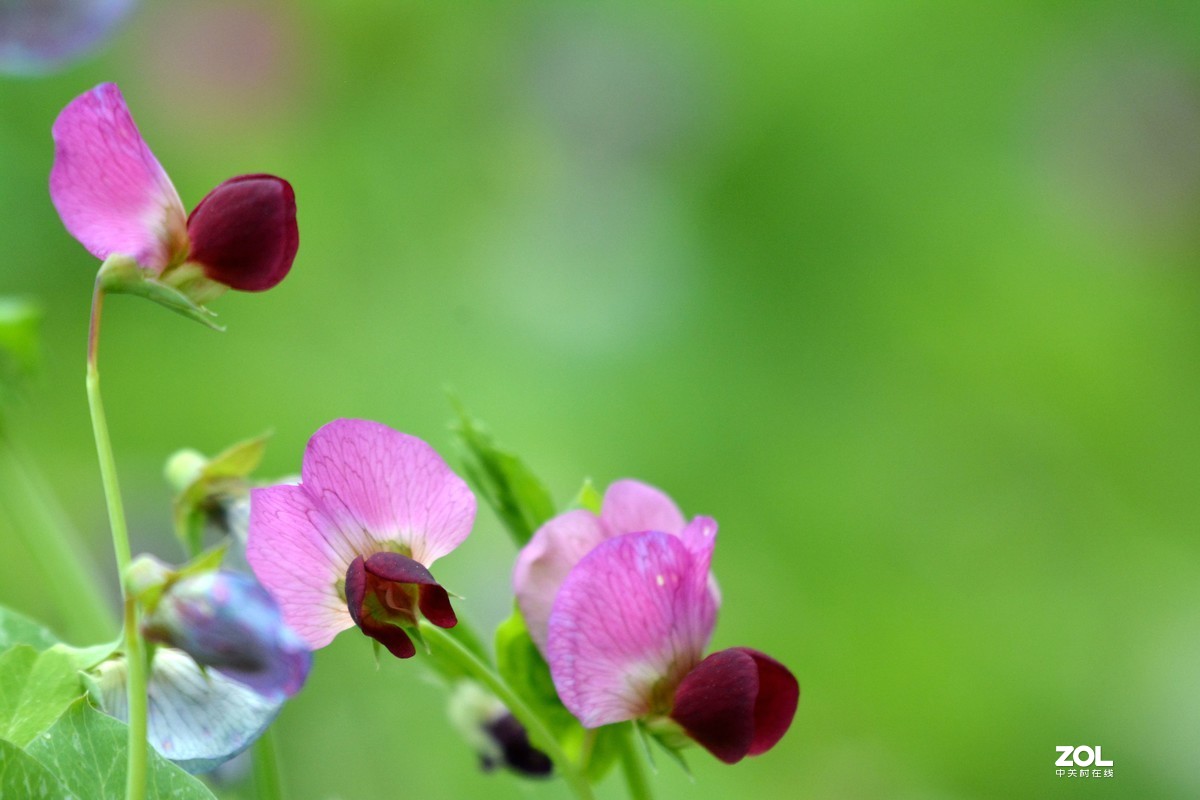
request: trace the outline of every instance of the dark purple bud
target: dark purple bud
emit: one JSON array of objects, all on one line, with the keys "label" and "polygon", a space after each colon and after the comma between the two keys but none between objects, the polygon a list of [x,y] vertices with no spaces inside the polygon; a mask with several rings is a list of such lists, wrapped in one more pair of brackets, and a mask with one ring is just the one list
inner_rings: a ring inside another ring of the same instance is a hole
[{"label": "dark purple bud", "polygon": [[748,755],[758,755],[772,748],[788,730],[796,710],[799,697],[799,684],[787,668],[763,653],[747,648],[731,648],[710,655],[688,673],[676,690],[671,718],[685,729],[688,735],[725,763],[735,763]]},{"label": "dark purple bud", "polygon": [[345,594],[350,615],[364,634],[377,640],[399,659],[415,656],[415,648],[402,627],[417,625],[418,612],[440,628],[452,628],[458,623],[447,593],[436,581],[426,567],[413,559],[398,553],[380,552],[365,558],[357,557],[348,568],[345,581]]},{"label": "dark purple bud", "polygon": [[[526,730],[512,714],[506,711],[498,717],[484,724],[484,731],[499,750],[501,763],[515,772],[528,777],[548,777],[552,771],[552,762],[546,754],[531,745]],[[484,769],[491,769],[498,765],[492,757],[485,755],[482,758]]]},{"label": "dark purple bud", "polygon": [[187,225],[191,248],[188,260],[201,266],[208,278],[235,289],[245,291],[263,291],[276,285],[289,273],[298,248],[298,232],[294,191],[288,182],[275,176],[256,174],[231,178],[213,189],[190,214]]}]

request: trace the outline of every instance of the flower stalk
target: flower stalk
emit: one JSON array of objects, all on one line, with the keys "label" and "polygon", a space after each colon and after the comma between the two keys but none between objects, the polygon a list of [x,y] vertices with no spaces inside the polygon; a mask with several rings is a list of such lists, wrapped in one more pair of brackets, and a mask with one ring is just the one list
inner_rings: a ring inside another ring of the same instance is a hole
[{"label": "flower stalk", "polygon": [[637,741],[639,737],[638,733],[635,729],[636,722],[630,722],[621,726],[622,730],[619,737],[619,757],[629,796],[631,800],[653,800],[653,794],[644,768],[643,755]]},{"label": "flower stalk", "polygon": [[590,800],[593,796],[590,785],[585,777],[562,749],[543,721],[508,685],[496,672],[447,632],[423,619],[418,623],[422,637],[447,658],[454,661],[466,673],[492,691],[529,733],[534,745],[547,754],[579,800]]},{"label": "flower stalk", "polygon": [[145,646],[140,632],[137,604],[128,584],[127,572],[132,559],[127,527],[119,486],[114,458],[101,397],[97,356],[100,324],[104,298],[104,290],[98,277],[94,291],[88,337],[86,385],[92,424],[109,518],[117,569],[121,582],[123,602],[123,645],[127,662],[127,685],[129,709],[129,726],[126,792],[126,800],[145,800],[148,753],[147,726],[147,663]]}]

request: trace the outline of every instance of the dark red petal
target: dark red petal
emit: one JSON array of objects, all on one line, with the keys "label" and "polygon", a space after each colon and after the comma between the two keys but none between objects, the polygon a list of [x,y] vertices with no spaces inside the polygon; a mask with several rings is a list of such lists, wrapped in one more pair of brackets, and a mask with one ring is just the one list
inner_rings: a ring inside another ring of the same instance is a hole
[{"label": "dark red petal", "polygon": [[682,726],[692,738],[726,763],[735,763],[748,755],[758,755],[772,748],[788,730],[795,714],[799,697],[799,685],[788,669],[769,656],[750,648],[731,648],[710,655],[686,675],[676,691],[674,708],[670,716]]},{"label": "dark red petal", "polygon": [[692,738],[725,763],[736,763],[747,755],[754,740],[755,701],[759,687],[758,670],[754,659],[739,649],[719,651],[707,657],[686,675],[676,690],[671,718],[681,725]]},{"label": "dark red petal", "polygon": [[367,578],[363,560],[360,556],[355,558],[347,570],[344,587],[349,612],[356,625],[363,627],[361,610],[365,597]]},{"label": "dark red petal", "polygon": [[754,737],[748,755],[759,755],[771,749],[783,736],[789,728],[797,708],[800,690],[797,680],[786,667],[774,659],[758,651],[747,648],[736,648],[754,659],[758,668],[759,689],[754,712]]},{"label": "dark red petal", "polygon": [[437,582],[425,566],[411,558],[394,552],[380,552],[371,555],[365,562],[366,570],[376,577],[400,583],[437,586]]},{"label": "dark red petal", "polygon": [[211,191],[190,214],[187,225],[191,246],[189,260],[200,264],[209,278],[238,290],[261,291],[273,287],[286,276],[291,267],[298,248],[298,232],[294,191],[288,182],[275,176],[258,174],[233,177]]},{"label": "dark red petal", "polygon": [[418,605],[421,612],[429,621],[441,628],[453,628],[457,623],[457,619],[446,590],[439,585],[421,585],[419,592],[419,600]]},{"label": "dark red petal", "polygon": [[396,626],[380,622],[368,616],[360,627],[364,635],[374,639],[385,646],[393,656],[403,659],[413,657],[416,652],[414,644],[404,630]]}]

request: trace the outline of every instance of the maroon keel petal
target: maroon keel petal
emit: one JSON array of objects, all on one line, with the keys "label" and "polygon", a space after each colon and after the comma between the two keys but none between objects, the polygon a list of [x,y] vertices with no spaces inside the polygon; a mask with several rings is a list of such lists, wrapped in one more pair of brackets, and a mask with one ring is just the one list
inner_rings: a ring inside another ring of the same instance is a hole
[{"label": "maroon keel petal", "polygon": [[379,622],[368,616],[360,627],[364,635],[374,639],[385,646],[393,656],[403,659],[413,657],[416,652],[415,646],[406,632],[400,628],[390,624]]},{"label": "maroon keel petal", "polygon": [[245,291],[261,291],[273,287],[286,276],[291,267],[298,248],[298,233],[294,192],[288,182],[275,176],[258,174],[233,177],[211,191],[192,212],[186,225],[192,245],[189,260],[200,264],[209,278],[232,288]]},{"label": "maroon keel petal", "polygon": [[748,648],[731,648],[710,655],[686,675],[676,691],[672,718],[682,726],[692,738],[725,763],[736,763],[746,756],[760,754],[774,746],[790,726],[798,701],[799,687],[791,673],[781,664],[768,656]]},{"label": "maroon keel petal", "polygon": [[783,736],[789,728],[797,708],[800,690],[797,680],[785,666],[769,656],[750,648],[736,648],[754,659],[758,668],[759,689],[754,712],[754,739],[747,754],[752,756],[761,754],[771,749]]},{"label": "maroon keel petal", "polygon": [[671,717],[684,728],[688,735],[725,763],[736,763],[746,756],[754,739],[754,708],[759,686],[757,668],[752,657],[736,649],[719,651],[707,657],[686,675],[676,691]]},{"label": "maroon keel petal", "polygon": [[371,555],[365,562],[366,570],[378,578],[399,583],[426,585],[437,585],[436,581],[425,566],[411,558],[395,552],[379,552]]},{"label": "maroon keel petal", "polygon": [[431,622],[441,628],[453,628],[457,623],[457,619],[446,590],[439,585],[421,585],[419,593],[419,608],[422,614]]},{"label": "maroon keel petal", "polygon": [[355,624],[362,628],[363,622],[361,611],[365,598],[367,580],[363,557],[359,556],[354,559],[347,571],[345,579],[344,589],[347,601],[348,610]]}]

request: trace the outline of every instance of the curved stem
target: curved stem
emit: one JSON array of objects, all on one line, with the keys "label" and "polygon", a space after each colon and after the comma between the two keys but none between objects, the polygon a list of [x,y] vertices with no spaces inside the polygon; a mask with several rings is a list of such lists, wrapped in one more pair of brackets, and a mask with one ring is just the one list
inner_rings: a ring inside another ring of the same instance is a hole
[{"label": "curved stem", "polygon": [[648,781],[643,762],[643,755],[639,750],[636,740],[637,734],[634,728],[635,721],[624,725],[619,737],[619,752],[622,769],[631,800],[652,800],[653,794]]},{"label": "curved stem", "polygon": [[577,767],[560,747],[556,739],[538,715],[509,687],[507,683],[476,655],[469,650],[448,633],[425,620],[421,620],[419,625],[422,636],[443,650],[444,654],[455,661],[468,674],[488,687],[526,729],[535,746],[544,750],[577,797],[581,800],[589,800],[593,797],[590,785]]},{"label": "curved stem", "polygon": [[97,357],[100,321],[104,297],[104,293],[98,278],[94,292],[87,348],[87,392],[95,441],[108,511],[114,549],[124,602],[123,625],[124,648],[127,664],[127,688],[129,707],[129,725],[126,800],[145,800],[148,753],[147,734],[147,666],[145,649],[138,622],[138,610],[135,600],[128,589],[126,574],[132,557],[124,511],[121,499],[115,464],[100,393]]}]

